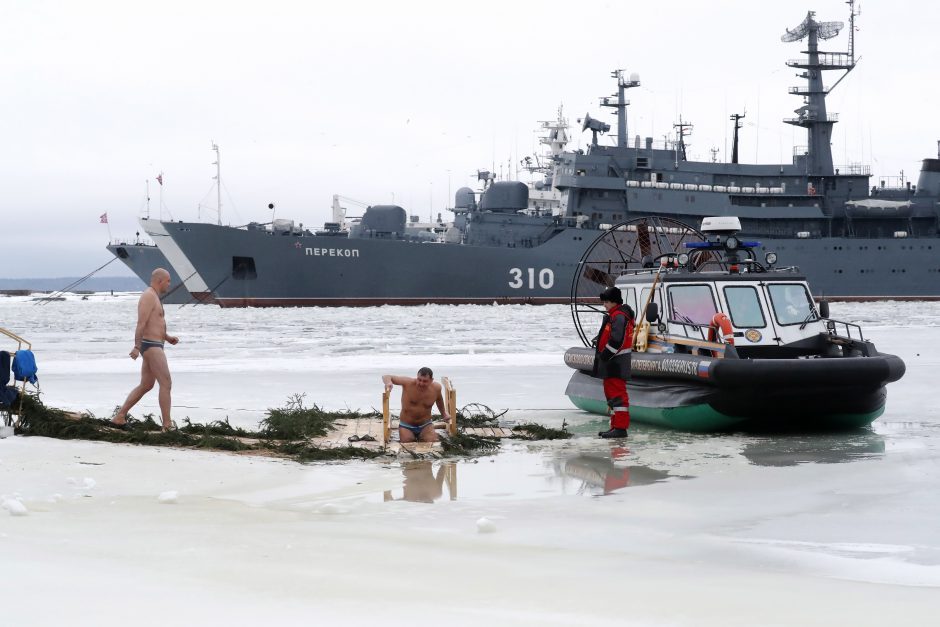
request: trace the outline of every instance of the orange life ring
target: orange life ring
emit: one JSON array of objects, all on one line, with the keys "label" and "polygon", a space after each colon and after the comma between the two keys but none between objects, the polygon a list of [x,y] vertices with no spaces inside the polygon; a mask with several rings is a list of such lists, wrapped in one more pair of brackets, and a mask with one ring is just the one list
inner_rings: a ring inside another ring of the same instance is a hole
[{"label": "orange life ring", "polygon": [[[727,315],[722,312],[717,312],[713,317],[709,324],[707,340],[711,342],[719,341],[732,346],[734,345],[734,337],[731,322]],[[717,335],[719,328],[721,332],[720,339]]]}]

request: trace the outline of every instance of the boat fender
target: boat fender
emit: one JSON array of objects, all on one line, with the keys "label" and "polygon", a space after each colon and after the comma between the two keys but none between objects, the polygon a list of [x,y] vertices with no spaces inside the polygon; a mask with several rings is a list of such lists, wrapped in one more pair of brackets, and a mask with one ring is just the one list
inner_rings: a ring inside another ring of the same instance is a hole
[{"label": "boat fender", "polygon": [[[734,346],[734,335],[731,322],[727,315],[722,312],[717,312],[710,321],[709,326],[707,339],[710,343],[717,341]],[[720,336],[717,335],[719,328],[721,332]]]}]

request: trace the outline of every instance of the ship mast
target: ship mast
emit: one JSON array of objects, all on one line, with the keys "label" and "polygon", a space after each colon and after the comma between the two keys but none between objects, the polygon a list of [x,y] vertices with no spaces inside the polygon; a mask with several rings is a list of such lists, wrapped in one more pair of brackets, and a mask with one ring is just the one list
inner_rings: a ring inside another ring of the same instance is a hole
[{"label": "ship mast", "polygon": [[625,70],[618,69],[611,72],[611,76],[617,79],[618,93],[613,95],[617,98],[616,102],[611,102],[608,97],[602,98],[599,106],[602,106],[616,109],[618,127],[617,136],[617,147],[622,148],[627,147],[627,138],[628,134],[627,123],[626,108],[630,103],[625,98],[625,90],[631,88],[639,86],[640,84],[639,76],[635,73],[630,75],[628,79],[623,77]]},{"label": "ship mast", "polygon": [[729,117],[734,123],[733,139],[732,158],[731,163],[736,164],[738,163],[739,131],[742,127],[740,120],[746,117],[746,112],[741,114],[733,114]]},{"label": "ship mast", "polygon": [[[817,22],[814,11],[810,11],[802,23],[792,30],[787,30],[780,40],[786,42],[793,42],[808,38],[807,58],[787,61],[787,66],[804,69],[798,76],[807,80],[806,87],[791,87],[788,92],[804,98],[804,105],[795,110],[797,118],[784,119],[786,123],[806,128],[808,135],[807,158],[807,173],[811,176],[832,176],[834,172],[831,147],[833,125],[839,120],[836,114],[827,114],[825,96],[855,67],[854,46],[854,35],[850,33],[850,52],[827,52],[819,50],[819,41],[835,37],[844,26],[844,22]],[[821,73],[831,70],[844,70],[845,74],[829,88],[825,87]],[[854,32],[854,0],[849,0],[851,25]]]},{"label": "ship mast", "polygon": [[217,223],[220,227],[222,224],[221,218],[222,212],[221,189],[220,162],[220,151],[218,146],[213,140],[212,149],[216,154],[216,161],[213,163],[216,167],[217,172],[215,177],[217,190],[217,205],[218,221]]}]

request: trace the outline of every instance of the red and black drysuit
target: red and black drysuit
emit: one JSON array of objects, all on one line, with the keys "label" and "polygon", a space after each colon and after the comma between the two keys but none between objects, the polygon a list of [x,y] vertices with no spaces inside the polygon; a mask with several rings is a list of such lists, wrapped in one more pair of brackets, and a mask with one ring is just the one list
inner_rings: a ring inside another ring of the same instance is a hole
[{"label": "red and black drysuit", "polygon": [[631,366],[631,353],[634,324],[633,312],[629,307],[618,304],[607,312],[604,317],[596,346],[594,366],[595,375],[603,379],[603,387],[607,403],[611,410],[611,429],[628,429],[630,420],[629,411],[629,399],[625,382],[630,378]]}]

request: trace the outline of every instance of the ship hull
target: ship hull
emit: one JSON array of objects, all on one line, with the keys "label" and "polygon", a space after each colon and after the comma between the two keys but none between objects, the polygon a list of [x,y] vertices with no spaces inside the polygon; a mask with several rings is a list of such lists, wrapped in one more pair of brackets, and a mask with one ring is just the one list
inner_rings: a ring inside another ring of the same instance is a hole
[{"label": "ship hull", "polygon": [[[175,268],[186,267],[187,289],[204,300],[210,297],[222,307],[267,306],[336,306],[521,303],[532,304],[568,303],[577,261],[602,230],[567,228],[541,245],[526,248],[473,246],[463,244],[421,243],[392,240],[301,235],[282,236],[204,223],[158,223],[164,234],[156,240]],[[783,239],[762,239],[762,249],[775,251],[787,265],[796,265],[815,287],[817,296],[833,300],[940,299],[938,287],[940,238],[895,239],[861,238]]]},{"label": "ship hull", "polygon": [[194,301],[192,296],[185,287],[181,287],[182,281],[164,254],[155,245],[133,244],[108,244],[107,249],[120,260],[143,282],[144,286],[149,285],[152,272],[157,268],[163,268],[170,272],[171,279],[170,292],[161,299],[164,304],[184,304]]}]

